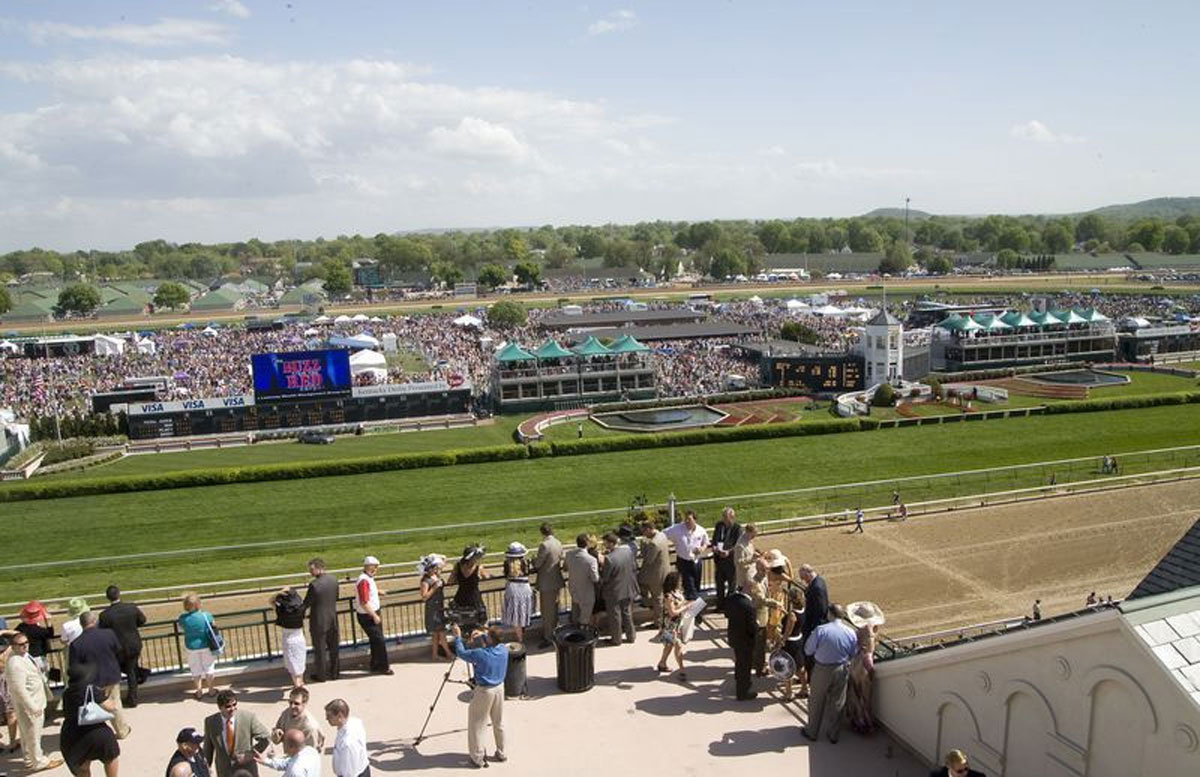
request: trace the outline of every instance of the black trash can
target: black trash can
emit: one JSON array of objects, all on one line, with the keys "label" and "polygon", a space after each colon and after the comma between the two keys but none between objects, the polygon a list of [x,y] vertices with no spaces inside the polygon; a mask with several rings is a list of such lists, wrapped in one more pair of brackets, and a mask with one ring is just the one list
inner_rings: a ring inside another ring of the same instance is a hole
[{"label": "black trash can", "polygon": [[520,642],[508,642],[507,646],[508,650],[508,662],[504,685],[506,698],[512,698],[527,695],[527,677],[526,662],[527,654],[524,644]]},{"label": "black trash can", "polygon": [[598,633],[591,626],[579,627],[567,625],[558,628],[554,635],[555,639],[557,666],[556,680],[559,689],[567,693],[584,692],[594,685],[594,656]]}]

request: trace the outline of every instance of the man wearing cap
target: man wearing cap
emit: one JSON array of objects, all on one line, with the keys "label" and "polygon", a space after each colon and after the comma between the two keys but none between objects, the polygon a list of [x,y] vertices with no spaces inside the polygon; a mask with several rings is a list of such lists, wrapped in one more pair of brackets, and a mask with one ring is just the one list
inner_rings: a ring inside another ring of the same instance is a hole
[{"label": "man wearing cap", "polygon": [[185,764],[189,770],[182,773],[191,777],[211,777],[207,762],[200,755],[200,747],[204,740],[204,736],[193,727],[182,728],[176,738],[177,748],[167,766],[167,777],[174,777],[173,771],[181,764]]},{"label": "man wearing cap", "polygon": [[80,615],[81,633],[71,644],[68,650],[68,665],[88,665],[94,667],[95,674],[92,683],[102,689],[114,706],[111,711],[115,718],[110,722],[118,740],[126,738],[131,730],[123,714],[120,691],[121,671],[120,665],[121,647],[114,633],[110,630],[98,628],[98,615],[88,610]]},{"label": "man wearing cap", "polygon": [[805,644],[805,653],[815,661],[810,676],[810,693],[808,721],[801,733],[812,742],[817,740],[824,726],[829,743],[837,743],[846,699],[849,663],[858,651],[858,640],[856,632],[845,622],[846,612],[841,606],[836,604],[829,607],[829,621],[817,627]]},{"label": "man wearing cap", "polygon": [[338,597],[338,583],[334,577],[326,573],[326,565],[323,559],[316,557],[309,562],[308,569],[312,577],[307,590],[303,604],[309,615],[309,627],[316,669],[310,679],[314,682],[339,679],[339,649],[340,639],[337,613]]},{"label": "man wearing cap", "polygon": [[356,593],[354,604],[357,620],[367,636],[370,648],[370,660],[369,669],[371,673],[390,675],[394,673],[389,666],[389,660],[382,626],[381,607],[378,589],[374,579],[380,563],[376,557],[368,555],[363,560],[363,570],[356,583]]},{"label": "man wearing cap", "polygon": [[16,716],[22,746],[24,765],[30,772],[54,768],[64,763],[61,758],[48,758],[42,753],[41,740],[47,701],[50,695],[44,677],[34,661],[28,656],[29,638],[19,633],[11,642],[11,654],[5,663],[4,676],[12,708]]},{"label": "man wearing cap", "polygon": [[603,537],[608,549],[601,572],[602,595],[606,605],[608,629],[611,645],[620,644],[623,630],[627,644],[635,642],[636,634],[632,612],[632,603],[639,593],[637,578],[636,560],[633,551],[616,534],[609,532]]},{"label": "man wearing cap", "polygon": [[137,668],[142,646],[139,628],[146,624],[146,618],[142,611],[134,604],[121,601],[121,593],[117,585],[109,585],[106,591],[106,597],[111,604],[99,616],[99,628],[112,631],[121,647],[121,668],[127,679],[128,695],[126,706],[137,707],[138,677]]},{"label": "man wearing cap", "polygon": [[543,634],[539,647],[543,649],[550,647],[558,621],[559,605],[559,595],[565,584],[562,570],[563,548],[561,543],[554,535],[552,526],[549,522],[541,524],[540,531],[543,538],[538,547],[533,565],[536,576],[536,584],[539,595],[539,607],[541,615]]}]

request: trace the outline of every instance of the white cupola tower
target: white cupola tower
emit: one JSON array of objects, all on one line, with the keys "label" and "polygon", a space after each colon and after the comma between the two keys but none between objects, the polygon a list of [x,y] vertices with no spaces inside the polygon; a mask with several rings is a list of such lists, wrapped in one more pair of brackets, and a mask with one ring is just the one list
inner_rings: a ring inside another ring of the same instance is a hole
[{"label": "white cupola tower", "polygon": [[888,313],[885,306],[864,326],[864,341],[862,349],[865,365],[865,385],[869,387],[886,382],[891,383],[903,379],[903,324],[897,319]]}]

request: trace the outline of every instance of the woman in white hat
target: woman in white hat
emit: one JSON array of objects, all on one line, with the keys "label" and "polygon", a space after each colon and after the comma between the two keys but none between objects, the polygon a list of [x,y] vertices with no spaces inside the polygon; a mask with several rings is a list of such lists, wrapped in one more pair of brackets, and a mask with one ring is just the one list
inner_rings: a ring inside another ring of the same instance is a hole
[{"label": "woman in white hat", "polygon": [[503,599],[502,623],[506,627],[514,629],[516,642],[522,642],[524,629],[530,624],[533,606],[532,590],[529,584],[529,566],[526,547],[519,542],[514,541],[508,547],[505,554],[504,571],[506,582]]},{"label": "woman in white hat", "polygon": [[445,581],[440,576],[446,560],[444,556],[435,553],[423,556],[417,565],[417,570],[421,575],[419,587],[420,596],[424,604],[424,618],[425,628],[431,637],[432,659],[436,661],[442,658],[451,659],[453,655],[446,638],[445,621],[445,596],[444,591]]},{"label": "woman in white hat", "polygon": [[874,656],[878,627],[885,623],[884,613],[875,603],[860,600],[847,606],[847,620],[856,628],[858,636],[858,652],[850,662],[846,710],[847,718],[856,732],[863,734],[871,733],[875,727],[871,711]]}]

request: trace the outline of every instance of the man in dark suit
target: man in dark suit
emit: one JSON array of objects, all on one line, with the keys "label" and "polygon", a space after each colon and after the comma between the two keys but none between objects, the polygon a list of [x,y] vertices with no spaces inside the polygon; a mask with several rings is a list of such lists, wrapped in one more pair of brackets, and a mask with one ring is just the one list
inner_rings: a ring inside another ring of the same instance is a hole
[{"label": "man in dark suit", "polygon": [[737,700],[753,700],[757,695],[751,688],[751,675],[753,652],[757,627],[755,609],[751,596],[740,586],[735,592],[727,596],[724,604],[728,627],[728,640],[734,652],[735,691]]},{"label": "man in dark suit", "polygon": [[632,612],[632,602],[640,593],[637,581],[637,570],[634,552],[628,544],[622,543],[616,534],[609,532],[603,538],[608,548],[600,574],[601,590],[607,609],[609,635],[612,645],[620,644],[623,630],[626,642],[635,642],[636,635]]},{"label": "man in dark suit", "polygon": [[[809,564],[803,564],[799,570],[799,576],[805,586],[805,607],[801,629],[801,645],[802,649],[812,633],[828,620],[829,598],[825,581]],[[805,652],[804,664],[806,685],[801,690],[801,697],[807,696],[807,682],[812,675],[815,660]]]},{"label": "man in dark suit", "polygon": [[124,706],[136,707],[138,690],[138,662],[142,648],[142,644],[139,628],[146,624],[146,618],[142,611],[134,604],[121,601],[121,592],[117,586],[111,584],[106,591],[106,597],[110,603],[109,607],[99,615],[99,627],[112,631],[121,647],[121,668],[126,677],[128,688],[128,696]]},{"label": "man in dark suit", "polygon": [[309,625],[315,660],[315,672],[310,679],[314,682],[339,679],[339,647],[340,639],[337,614],[339,585],[334,577],[326,573],[325,562],[320,558],[314,558],[309,562],[308,569],[313,578],[309,584],[303,604],[309,615]]},{"label": "man in dark suit", "polygon": [[230,777],[239,769],[244,769],[257,777],[258,771],[253,752],[261,752],[268,747],[270,730],[251,713],[239,710],[236,694],[228,689],[219,692],[217,696],[218,712],[205,718],[202,751],[205,760],[215,767],[217,777]]},{"label": "man in dark suit", "polygon": [[733,553],[742,531],[741,526],[735,521],[735,511],[729,506],[723,510],[721,518],[714,528],[711,540],[714,564],[716,602],[718,609],[722,609],[725,597],[733,592],[736,587],[736,571]]},{"label": "man in dark suit", "polygon": [[80,614],[81,633],[68,648],[68,665],[90,665],[94,673],[92,683],[105,691],[105,696],[114,703],[112,726],[118,740],[127,737],[131,730],[124,718],[121,702],[120,688],[121,676],[121,647],[114,633],[110,630],[97,628],[98,620],[96,613],[89,611]]},{"label": "man in dark suit", "polygon": [[549,522],[541,524],[540,531],[543,537],[538,547],[533,566],[536,573],[536,584],[539,595],[539,607],[542,619],[543,635],[539,648],[550,648],[558,621],[560,592],[565,585],[562,569],[563,549],[561,542],[554,536],[552,526]]}]

